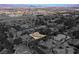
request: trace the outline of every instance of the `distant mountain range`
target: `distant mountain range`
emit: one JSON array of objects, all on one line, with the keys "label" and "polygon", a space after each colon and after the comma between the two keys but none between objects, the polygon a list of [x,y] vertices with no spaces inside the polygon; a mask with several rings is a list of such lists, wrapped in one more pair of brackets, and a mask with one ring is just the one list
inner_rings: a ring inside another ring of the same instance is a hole
[{"label": "distant mountain range", "polygon": [[79,4],[0,4],[0,7],[79,7]]}]

